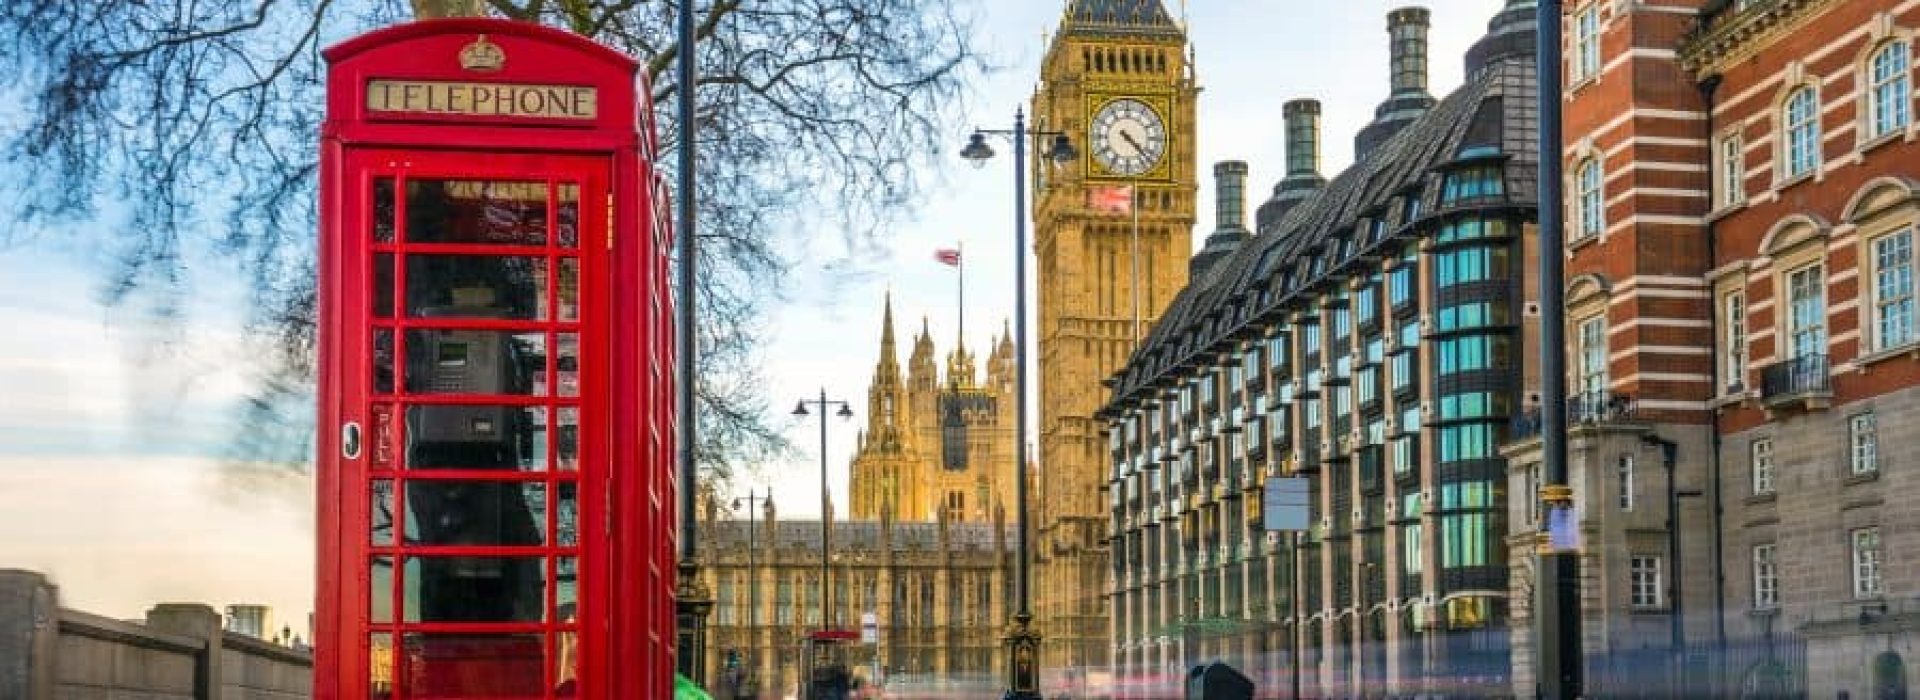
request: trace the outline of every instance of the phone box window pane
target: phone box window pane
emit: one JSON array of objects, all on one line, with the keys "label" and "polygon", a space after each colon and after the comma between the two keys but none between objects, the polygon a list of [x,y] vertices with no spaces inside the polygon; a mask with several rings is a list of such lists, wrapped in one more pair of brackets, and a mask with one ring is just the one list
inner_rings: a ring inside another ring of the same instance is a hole
[{"label": "phone box window pane", "polygon": [[560,304],[558,319],[562,321],[579,321],[579,259],[570,257],[563,257],[559,259],[558,288],[558,296]]},{"label": "phone box window pane", "polygon": [[556,382],[558,386],[557,396],[568,397],[579,396],[579,335],[575,333],[561,333],[556,336],[557,353],[556,364]]},{"label": "phone box window pane", "polygon": [[392,329],[379,328],[373,330],[372,365],[372,380],[374,393],[392,394],[394,385],[394,333]]},{"label": "phone box window pane", "polygon": [[547,395],[546,376],[547,345],[545,333],[480,330],[408,330],[407,335],[407,391],[417,394],[464,394]]},{"label": "phone box window pane", "polygon": [[404,622],[411,623],[535,623],[542,621],[545,607],[544,559],[536,557],[435,556],[406,558],[404,577]]},{"label": "phone box window pane", "polygon": [[571,482],[561,482],[557,487],[555,538],[557,545],[567,547],[578,545],[577,529],[578,507],[578,486]]},{"label": "phone box window pane", "polygon": [[544,686],[546,659],[543,634],[437,634],[409,633],[404,636],[404,652],[407,658],[406,696],[416,698],[486,698],[497,700],[546,697]]},{"label": "phone box window pane", "polygon": [[563,407],[558,409],[558,429],[557,440],[558,470],[571,471],[578,469],[579,435],[579,408]]},{"label": "phone box window pane", "polygon": [[563,691],[561,697],[570,697],[565,691],[577,687],[581,652],[577,632],[564,631],[555,634],[555,669],[554,678],[557,690]]},{"label": "phone box window pane", "polygon": [[373,214],[372,231],[374,240],[383,243],[391,243],[394,239],[395,209],[395,187],[393,177],[380,177],[373,181]]},{"label": "phone box window pane", "polygon": [[539,546],[546,542],[546,488],[544,483],[485,481],[431,481],[411,480],[406,485],[406,543],[411,546]]},{"label": "phone box window pane", "polygon": [[558,186],[556,197],[556,237],[560,246],[569,248],[578,247],[579,208],[579,185],[571,183],[563,183]]},{"label": "phone box window pane", "polygon": [[378,479],[370,482],[370,544],[374,546],[392,546],[394,542],[393,500],[395,482],[390,479]]},{"label": "phone box window pane", "polygon": [[417,179],[407,182],[407,240],[412,242],[523,245],[545,245],[547,238],[547,185],[542,182]]},{"label": "phone box window pane", "polygon": [[578,575],[578,560],[574,557],[557,557],[555,561],[555,620],[564,623],[576,622],[578,599],[577,583]]},{"label": "phone box window pane", "polygon": [[376,253],[374,257],[373,284],[372,296],[374,305],[373,311],[376,318],[392,318],[394,311],[394,255],[390,253]]},{"label": "phone box window pane", "polygon": [[374,624],[383,624],[393,622],[392,606],[394,593],[393,584],[394,560],[392,556],[383,555],[371,557],[369,571],[369,621]]},{"label": "phone box window pane", "polygon": [[389,698],[393,696],[395,673],[393,636],[390,632],[371,633],[369,641],[369,669],[370,685],[369,689],[371,697],[376,699]]},{"label": "phone box window pane", "polygon": [[407,259],[406,308],[408,316],[426,318],[472,318],[530,320],[539,319],[546,307],[547,260],[540,257],[518,256],[446,255],[408,255]]},{"label": "phone box window pane", "polygon": [[375,469],[387,470],[393,468],[394,422],[393,406],[389,404],[374,404],[372,408],[372,441],[371,446]]},{"label": "phone box window pane", "polygon": [[546,413],[543,407],[484,405],[416,405],[406,407],[406,465],[412,469],[458,469],[540,471],[546,468]]}]

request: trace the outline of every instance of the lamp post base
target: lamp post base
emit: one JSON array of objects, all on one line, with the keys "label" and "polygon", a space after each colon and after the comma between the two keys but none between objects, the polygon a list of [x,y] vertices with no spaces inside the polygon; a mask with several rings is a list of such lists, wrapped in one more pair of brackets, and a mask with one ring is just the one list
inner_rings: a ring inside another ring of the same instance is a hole
[{"label": "lamp post base", "polygon": [[706,620],[715,603],[705,585],[698,579],[698,563],[683,560],[678,567],[675,608],[678,625],[678,673],[702,685],[707,639]]},{"label": "lamp post base", "polygon": [[1038,654],[1041,637],[1031,629],[1031,617],[1028,613],[1017,614],[1009,626],[1007,635],[1004,639],[1008,652],[1009,666],[1008,689],[1003,696],[1003,700],[1041,700],[1038,684]]}]

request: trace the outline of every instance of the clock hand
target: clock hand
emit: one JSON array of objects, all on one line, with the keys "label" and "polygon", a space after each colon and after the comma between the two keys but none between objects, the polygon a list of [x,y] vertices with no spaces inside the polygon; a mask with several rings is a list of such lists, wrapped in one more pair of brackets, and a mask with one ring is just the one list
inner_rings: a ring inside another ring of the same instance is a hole
[{"label": "clock hand", "polygon": [[1141,156],[1145,155],[1146,150],[1128,131],[1122,130],[1119,133],[1122,138],[1134,147],[1135,151],[1135,155]]}]

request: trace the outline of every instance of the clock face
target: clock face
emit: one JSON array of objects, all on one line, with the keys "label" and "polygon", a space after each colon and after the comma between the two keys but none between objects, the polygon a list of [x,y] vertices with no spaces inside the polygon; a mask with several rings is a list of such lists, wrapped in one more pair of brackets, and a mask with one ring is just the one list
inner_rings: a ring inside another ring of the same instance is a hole
[{"label": "clock face", "polygon": [[1103,106],[1092,121],[1090,137],[1094,156],[1101,166],[1111,173],[1128,177],[1141,175],[1151,170],[1165,153],[1167,142],[1167,133],[1163,119],[1148,105],[1135,99],[1116,99]]}]

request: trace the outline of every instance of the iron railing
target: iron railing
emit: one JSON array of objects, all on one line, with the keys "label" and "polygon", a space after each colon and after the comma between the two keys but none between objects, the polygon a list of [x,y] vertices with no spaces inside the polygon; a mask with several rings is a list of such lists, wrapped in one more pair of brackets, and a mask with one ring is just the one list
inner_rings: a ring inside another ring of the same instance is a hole
[{"label": "iron railing", "polygon": [[[1579,393],[1568,397],[1566,404],[1567,426],[1609,424],[1634,421],[1638,418],[1637,401],[1630,395],[1601,391]],[[1540,436],[1543,422],[1541,408],[1536,406],[1527,409],[1514,417],[1510,425],[1508,441],[1516,441]]]},{"label": "iron railing", "polygon": [[1822,354],[1808,354],[1770,365],[1762,370],[1762,400],[1770,403],[1812,396],[1825,396],[1831,394],[1831,379],[1828,356]]}]

